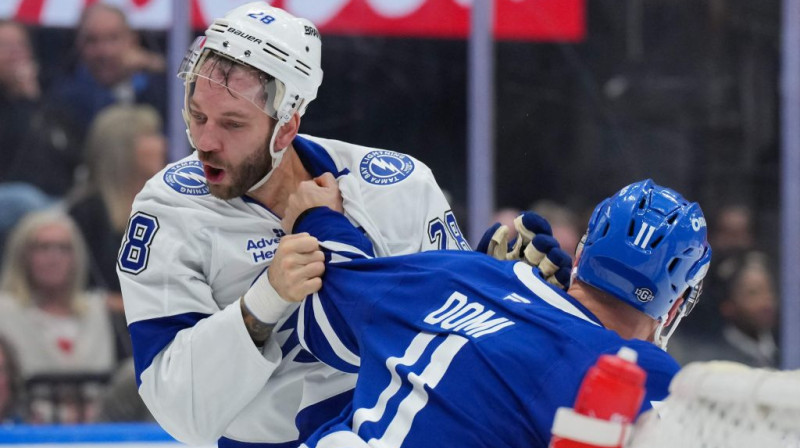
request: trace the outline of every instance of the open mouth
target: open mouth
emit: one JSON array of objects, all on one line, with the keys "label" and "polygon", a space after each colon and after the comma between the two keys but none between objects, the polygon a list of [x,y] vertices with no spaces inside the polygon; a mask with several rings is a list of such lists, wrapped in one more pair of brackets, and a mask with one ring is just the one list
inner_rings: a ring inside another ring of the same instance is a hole
[{"label": "open mouth", "polygon": [[203,165],[204,172],[206,179],[209,183],[217,183],[221,182],[225,175],[225,171],[222,169],[216,168],[206,164]]}]

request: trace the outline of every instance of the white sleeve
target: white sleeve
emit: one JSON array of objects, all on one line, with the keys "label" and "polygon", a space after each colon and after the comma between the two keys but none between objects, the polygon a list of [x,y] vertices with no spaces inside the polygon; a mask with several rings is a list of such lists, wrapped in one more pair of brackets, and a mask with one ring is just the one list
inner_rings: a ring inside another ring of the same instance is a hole
[{"label": "white sleeve", "polygon": [[204,268],[208,252],[204,248],[202,227],[190,223],[202,222],[203,209],[167,204],[145,194],[143,198],[138,198],[119,255],[118,270],[133,347],[139,393],[157,421],[177,440],[190,444],[215,443],[237,415],[263,387],[280,361],[280,350],[268,344],[262,352],[251,340],[244,325],[238,299],[222,310],[214,299]]}]

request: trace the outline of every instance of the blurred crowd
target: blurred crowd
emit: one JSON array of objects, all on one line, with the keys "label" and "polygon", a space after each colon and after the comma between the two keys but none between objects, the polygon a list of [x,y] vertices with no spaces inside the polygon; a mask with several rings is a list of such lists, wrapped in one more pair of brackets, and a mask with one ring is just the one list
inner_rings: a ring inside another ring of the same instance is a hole
[{"label": "blurred crowd", "polygon": [[0,21],[0,148],[5,162],[0,172],[0,245],[3,254],[0,279],[0,421],[33,423],[138,420],[151,418],[137,396],[131,348],[115,266],[118,250],[136,192],[166,164],[166,143],[163,132],[166,81],[164,56],[144,49],[121,11],[114,7],[98,3],[86,8],[77,27],[75,43],[77,62],[67,71],[37,62],[27,28],[12,21]]},{"label": "blurred crowd", "polygon": [[[163,135],[166,91],[164,55],[145,49],[119,9],[96,2],[83,12],[75,36],[76,61],[69,71],[48,67],[36,60],[28,32],[22,24],[0,20],[0,149],[4,162],[0,168],[0,251],[0,423],[68,423],[98,421],[139,421],[152,419],[139,398],[119,285],[115,269],[118,250],[136,192],[166,164],[166,143]],[[778,305],[774,268],[754,235],[753,211],[734,203],[709,211],[709,232],[714,252],[712,267],[699,305],[677,333],[670,351],[681,362],[712,359],[729,359],[755,366],[778,367],[777,321]],[[577,210],[546,200],[538,200],[529,207],[549,220],[563,248],[573,254],[592,210]],[[519,209],[498,209],[495,219],[507,225],[520,213]],[[49,82],[45,85],[41,82],[46,72]]]}]

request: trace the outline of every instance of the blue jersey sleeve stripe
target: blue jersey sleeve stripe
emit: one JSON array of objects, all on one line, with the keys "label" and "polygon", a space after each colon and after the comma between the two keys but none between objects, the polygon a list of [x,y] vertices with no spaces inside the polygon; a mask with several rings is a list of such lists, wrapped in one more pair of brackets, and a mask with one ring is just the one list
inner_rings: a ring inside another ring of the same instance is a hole
[{"label": "blue jersey sleeve stripe", "polygon": [[550,305],[563,311],[595,325],[600,325],[592,317],[588,316],[573,304],[553,290],[550,285],[545,282],[534,274],[531,266],[521,262],[517,262],[513,268],[514,272],[520,281],[535,294]]},{"label": "blue jersey sleeve stripe", "polygon": [[354,259],[364,259],[373,258],[372,252],[367,253],[354,246],[336,241],[327,240],[319,243],[323,248],[328,250],[347,260],[339,260],[342,261],[348,261]]},{"label": "blue jersey sleeve stripe", "polygon": [[328,261],[326,261],[330,264],[335,264],[350,261],[353,259],[338,253],[330,253],[330,256]]},{"label": "blue jersey sleeve stripe", "polygon": [[[301,346],[325,363],[343,372],[356,373],[360,365],[360,358],[347,349],[338,336],[332,333],[332,328],[321,306],[317,308],[319,295],[316,293],[307,297],[299,308],[296,332]],[[325,324],[320,325],[320,316],[319,311]],[[322,327],[327,326],[329,331]]]},{"label": "blue jersey sleeve stripe", "polygon": [[183,329],[192,327],[199,321],[209,316],[208,314],[194,312],[157,318],[135,322],[129,326],[132,343],[137,387],[141,385],[141,373],[151,365],[154,358],[159,353],[174,339],[176,334]]},{"label": "blue jersey sleeve stripe", "polygon": [[362,253],[368,258],[374,257],[374,252],[371,241],[342,214],[325,207],[317,207],[309,210],[301,216],[295,224],[293,229],[295,233],[306,232],[315,237],[320,241],[335,241],[348,247],[346,251],[353,253]]},{"label": "blue jersey sleeve stripe", "polygon": [[341,360],[355,367],[360,367],[360,357],[349,348],[345,344],[339,337],[335,330],[328,319],[319,297],[319,293],[314,293],[312,300],[312,305],[315,321],[334,352]]}]

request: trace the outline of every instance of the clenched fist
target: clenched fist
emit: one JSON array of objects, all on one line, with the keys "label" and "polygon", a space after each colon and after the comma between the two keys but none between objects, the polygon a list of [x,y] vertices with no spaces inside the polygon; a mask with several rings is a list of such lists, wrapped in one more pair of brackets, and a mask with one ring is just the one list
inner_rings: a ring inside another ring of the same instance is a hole
[{"label": "clenched fist", "polygon": [[295,302],[300,302],[308,295],[318,291],[322,285],[321,277],[325,269],[323,252],[319,249],[318,240],[307,233],[283,236],[273,261],[267,272],[269,282],[278,294],[285,300]]},{"label": "clenched fist", "polygon": [[342,197],[336,180],[331,173],[326,173],[309,181],[301,182],[297,190],[289,196],[282,224],[285,231],[291,232],[297,217],[305,211],[311,208],[323,206],[327,207],[335,211],[343,212]]}]

